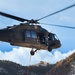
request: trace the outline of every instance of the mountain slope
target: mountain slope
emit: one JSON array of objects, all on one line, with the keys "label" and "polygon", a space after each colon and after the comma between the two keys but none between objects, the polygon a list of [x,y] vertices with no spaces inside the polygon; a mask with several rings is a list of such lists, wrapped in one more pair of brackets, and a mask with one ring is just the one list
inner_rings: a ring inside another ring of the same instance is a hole
[{"label": "mountain slope", "polygon": [[[18,64],[8,61],[4,61],[0,60],[0,75],[26,75],[27,73],[28,67],[26,66],[22,66]],[[53,65],[51,65],[45,62],[45,63],[41,61],[41,62],[35,65],[30,66],[30,70],[29,75],[43,75],[52,68]],[[38,65],[38,66],[37,67],[37,65]]]},{"label": "mountain slope", "polygon": [[46,75],[71,75],[75,74],[75,53],[72,54],[72,55],[65,59],[57,63],[56,64],[50,71],[45,74]]},{"label": "mountain slope", "polygon": [[[46,62],[44,62],[42,61],[37,64],[30,66],[30,70],[29,75],[75,75],[75,53],[72,54],[72,55],[65,59],[60,61],[60,62],[57,63],[53,65]],[[27,73],[28,67],[26,66],[22,66],[13,62],[4,60],[0,60],[0,75],[26,75]]]},{"label": "mountain slope", "polygon": [[6,61],[2,60],[4,61],[0,60],[0,75],[19,75],[19,73],[24,71],[25,73],[24,69],[25,68],[20,65],[9,61]]}]

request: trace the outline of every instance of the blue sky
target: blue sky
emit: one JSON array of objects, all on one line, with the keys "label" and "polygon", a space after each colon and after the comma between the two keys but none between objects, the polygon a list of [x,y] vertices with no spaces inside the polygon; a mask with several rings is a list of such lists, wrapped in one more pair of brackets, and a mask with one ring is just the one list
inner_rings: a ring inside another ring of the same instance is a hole
[{"label": "blue sky", "polygon": [[[41,0],[31,0],[33,1],[27,0],[10,0],[4,1],[6,0],[0,0],[0,11],[14,15],[24,18],[29,19],[38,19],[49,14],[61,9],[75,3],[75,1],[73,0],[47,0],[41,1],[43,0],[39,1]],[[66,54],[70,51],[74,50],[75,48],[75,29],[70,29],[64,28],[54,27],[41,24],[40,24],[43,28],[47,29],[49,32],[53,32],[53,33],[57,34],[57,35],[60,40],[62,44],[61,48],[53,50],[52,53],[53,55],[56,51],[60,51],[58,52],[62,54],[66,53]],[[72,8],[62,12],[49,17],[39,21],[42,23],[56,24],[70,26],[74,26],[75,28],[75,7]],[[0,17],[0,28],[3,28],[7,26],[12,26],[16,24],[16,25],[20,23],[19,21],[14,21],[16,20],[11,19],[1,16]],[[13,52],[14,47],[15,49],[19,49],[20,48],[16,46],[12,46],[8,43],[2,42],[0,42],[0,47],[1,53],[3,53],[5,55],[4,53],[9,52],[7,53],[12,52]],[[38,56],[41,58],[42,60],[42,56]],[[46,52],[45,56],[47,54]]]}]

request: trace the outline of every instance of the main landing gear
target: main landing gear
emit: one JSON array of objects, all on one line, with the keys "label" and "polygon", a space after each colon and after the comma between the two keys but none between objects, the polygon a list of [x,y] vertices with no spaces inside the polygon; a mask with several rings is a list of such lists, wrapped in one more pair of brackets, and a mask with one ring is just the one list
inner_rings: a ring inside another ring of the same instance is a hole
[{"label": "main landing gear", "polygon": [[48,47],[48,51],[51,52],[52,50],[52,49],[49,45]]},{"label": "main landing gear", "polygon": [[34,55],[37,50],[38,49],[34,50],[33,51],[33,47],[32,50],[30,52],[31,55]]},{"label": "main landing gear", "polygon": [[[34,51],[33,47],[32,50],[31,49],[30,53],[32,56],[36,53],[34,52],[37,52],[38,49],[35,49]],[[51,52],[52,50],[52,49],[49,45],[48,47],[48,51]]]}]

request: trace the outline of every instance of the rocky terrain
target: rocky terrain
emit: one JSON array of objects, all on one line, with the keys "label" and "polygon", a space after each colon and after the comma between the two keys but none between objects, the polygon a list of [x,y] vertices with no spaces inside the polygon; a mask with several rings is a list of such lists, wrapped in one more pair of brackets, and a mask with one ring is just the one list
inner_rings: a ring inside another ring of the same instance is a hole
[{"label": "rocky terrain", "polygon": [[72,55],[65,59],[60,61],[61,62],[56,63],[55,66],[52,66],[54,67],[45,74],[46,75],[75,75],[75,53],[72,54]]},{"label": "rocky terrain", "polygon": [[[0,75],[27,75],[27,73],[28,67],[26,66],[22,66],[18,64],[8,61],[2,60],[0,60]],[[29,75],[43,75],[54,66],[49,64],[45,62],[42,62],[41,60],[41,62],[35,65],[30,66],[30,70]]]},{"label": "rocky terrain", "polygon": [[[72,55],[63,60],[62,60],[59,62],[53,65],[46,62],[41,61],[37,64],[30,66],[30,70],[29,75],[75,75],[75,53],[72,54]],[[22,66],[13,62],[4,60],[0,60],[0,75],[27,75],[27,73],[28,67],[26,66]]]}]

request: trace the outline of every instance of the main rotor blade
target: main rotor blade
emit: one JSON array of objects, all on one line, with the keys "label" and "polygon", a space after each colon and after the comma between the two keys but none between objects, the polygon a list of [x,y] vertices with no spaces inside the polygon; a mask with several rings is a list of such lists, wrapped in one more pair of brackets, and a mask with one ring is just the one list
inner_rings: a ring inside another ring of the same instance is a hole
[{"label": "main rotor blade", "polygon": [[61,12],[71,8],[75,6],[75,4],[73,4],[67,7],[57,11],[48,15],[38,19],[36,20],[38,21],[48,17]]},{"label": "main rotor blade", "polygon": [[40,24],[52,26],[61,27],[66,28],[75,29],[75,27],[69,26],[59,25],[55,24],[51,24],[43,23],[38,23]]},{"label": "main rotor blade", "polygon": [[13,19],[23,22],[26,21],[30,21],[26,19],[25,19],[15,16],[2,12],[0,12],[0,15]]}]

